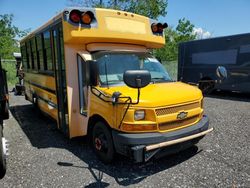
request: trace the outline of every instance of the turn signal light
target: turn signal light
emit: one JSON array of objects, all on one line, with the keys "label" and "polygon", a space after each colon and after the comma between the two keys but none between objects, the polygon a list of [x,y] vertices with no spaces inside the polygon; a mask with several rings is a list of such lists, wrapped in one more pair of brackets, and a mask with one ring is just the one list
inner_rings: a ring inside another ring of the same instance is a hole
[{"label": "turn signal light", "polygon": [[161,24],[163,23],[154,23],[151,25],[151,29],[154,34],[158,34],[156,33],[161,34],[162,34],[164,29],[168,27],[168,24],[167,23]]},{"label": "turn signal light", "polygon": [[94,16],[92,12],[88,11],[86,12],[81,15],[81,19],[82,23],[86,24],[90,24],[91,23]]},{"label": "turn signal light", "polygon": [[122,130],[125,131],[132,132],[137,131],[141,132],[140,131],[144,132],[142,131],[152,131],[157,130],[157,128],[156,124],[123,124],[122,126]]},{"label": "turn signal light", "polygon": [[157,24],[153,23],[151,26],[151,28],[154,34],[155,33],[159,30],[158,29]]}]

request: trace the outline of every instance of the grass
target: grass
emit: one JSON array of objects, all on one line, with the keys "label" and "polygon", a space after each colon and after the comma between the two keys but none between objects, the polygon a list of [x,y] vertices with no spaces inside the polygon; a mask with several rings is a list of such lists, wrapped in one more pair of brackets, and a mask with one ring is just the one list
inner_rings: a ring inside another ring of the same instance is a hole
[{"label": "grass", "polygon": [[9,89],[15,85],[18,81],[17,77],[16,76],[16,66],[15,62],[9,61],[11,62],[2,62],[2,68],[6,70],[7,71],[6,75],[7,73],[7,77],[8,85]]},{"label": "grass", "polygon": [[167,62],[163,62],[163,64],[170,76],[173,80],[177,80],[177,76],[178,62],[176,61],[169,61]]}]

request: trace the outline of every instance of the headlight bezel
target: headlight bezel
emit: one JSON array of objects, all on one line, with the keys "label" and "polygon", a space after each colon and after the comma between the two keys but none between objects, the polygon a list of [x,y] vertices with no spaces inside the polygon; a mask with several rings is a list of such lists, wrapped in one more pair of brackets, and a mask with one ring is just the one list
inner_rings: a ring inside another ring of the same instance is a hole
[{"label": "headlight bezel", "polygon": [[137,110],[135,110],[134,113],[134,120],[136,121],[145,120],[146,113],[145,110],[139,109]]}]

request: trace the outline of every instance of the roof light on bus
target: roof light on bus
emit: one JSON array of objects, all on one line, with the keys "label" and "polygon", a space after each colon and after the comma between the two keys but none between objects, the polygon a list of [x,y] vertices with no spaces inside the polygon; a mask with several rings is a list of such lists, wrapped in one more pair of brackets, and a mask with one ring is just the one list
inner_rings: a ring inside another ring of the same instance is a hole
[{"label": "roof light on bus", "polygon": [[151,26],[151,28],[154,34],[155,33],[159,30],[158,29],[157,24],[153,23]]},{"label": "roof light on bus", "polygon": [[78,10],[72,10],[70,13],[69,17],[72,22],[75,23],[79,23],[80,21],[80,11]]},{"label": "roof light on bus", "polygon": [[167,23],[161,24],[163,23],[156,23],[158,24],[154,23],[151,25],[151,28],[153,33],[157,33],[162,34],[164,29],[168,27],[168,24]]},{"label": "roof light on bus", "polygon": [[158,32],[158,33],[162,33],[164,28],[163,29],[163,25],[160,23],[157,24]]},{"label": "roof light on bus", "polygon": [[83,24],[88,24],[89,25],[92,21],[93,17],[93,13],[89,11],[84,13],[81,15],[81,20]]},{"label": "roof light on bus", "polygon": [[164,29],[168,27],[168,24],[166,23],[164,23],[163,26]]}]

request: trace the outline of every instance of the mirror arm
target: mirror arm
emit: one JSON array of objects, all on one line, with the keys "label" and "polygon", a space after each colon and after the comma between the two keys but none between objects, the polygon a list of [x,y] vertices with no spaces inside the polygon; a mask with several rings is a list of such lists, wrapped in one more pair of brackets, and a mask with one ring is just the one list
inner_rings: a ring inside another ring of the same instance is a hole
[{"label": "mirror arm", "polygon": [[138,91],[137,99],[136,103],[131,103],[134,104],[138,104],[140,99],[140,89],[139,87],[137,91]]},{"label": "mirror arm", "polygon": [[[131,97],[128,97],[128,100],[124,103],[127,103],[128,104],[123,116],[118,127],[120,130],[123,121],[131,104],[137,104],[139,103],[140,97],[140,88],[138,88],[138,92],[137,101],[134,103],[132,101]],[[120,98],[126,98],[124,97],[117,97]],[[128,103],[126,102],[129,101]],[[117,104],[119,104],[118,102]]]},{"label": "mirror arm", "polygon": [[[113,105],[118,104],[127,104],[127,107],[125,111],[118,127],[119,127],[120,130],[123,121],[131,104],[138,104],[140,100],[140,88],[138,88],[138,90],[137,101],[133,103],[131,97],[120,97],[121,93],[119,92],[114,92],[113,95],[111,99],[114,99],[112,100],[107,100],[102,97],[109,98],[110,98],[110,97],[106,95],[96,88],[92,86],[91,85],[91,90],[92,94],[99,98],[100,99],[105,102],[112,102]],[[128,99],[126,101],[121,103],[122,102],[118,102],[119,97],[120,98],[124,98]],[[96,90],[98,93],[98,94],[95,92]]]}]

